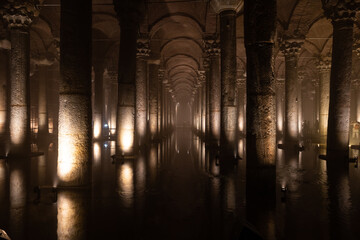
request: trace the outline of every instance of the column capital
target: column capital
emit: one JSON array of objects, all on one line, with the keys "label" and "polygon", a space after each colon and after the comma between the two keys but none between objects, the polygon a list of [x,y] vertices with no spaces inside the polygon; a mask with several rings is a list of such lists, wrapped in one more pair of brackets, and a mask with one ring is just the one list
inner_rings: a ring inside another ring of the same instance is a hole
[{"label": "column capital", "polygon": [[165,70],[163,69],[159,69],[158,72],[158,78],[159,82],[163,83],[165,75]]},{"label": "column capital", "polygon": [[280,45],[280,49],[285,56],[297,56],[300,52],[302,46],[304,42],[302,39],[289,39],[282,41]]},{"label": "column capital", "polygon": [[340,21],[342,22],[346,22],[350,24],[353,24],[356,19],[356,12],[358,8],[358,5],[355,0],[322,0],[322,4],[324,11],[325,16],[330,19],[335,23]]},{"label": "column capital", "polygon": [[139,38],[137,41],[137,55],[136,53],[137,58],[144,58],[149,56],[151,51],[149,47],[149,39],[145,38]]},{"label": "column capital", "polygon": [[209,71],[210,69],[210,61],[209,57],[205,56],[203,59],[203,67],[205,71]]},{"label": "column capital", "polygon": [[56,56],[49,52],[45,52],[47,53],[32,53],[30,57],[30,62],[38,66],[50,66],[54,64],[56,60]]},{"label": "column capital", "polygon": [[330,72],[331,68],[331,59],[330,57],[327,57],[323,58],[319,58],[319,61],[317,63],[317,69],[318,69],[320,73],[326,72]]},{"label": "column capital", "polygon": [[207,38],[209,39],[204,39],[203,42],[204,46],[204,50],[206,54],[208,57],[219,56],[221,52],[220,48],[220,44],[218,40],[214,38]]},{"label": "column capital", "polygon": [[244,5],[244,1],[242,0],[211,0],[211,2],[210,3],[216,13],[218,13],[218,14],[224,11],[230,10],[233,11],[238,12],[242,9]]},{"label": "column capital", "polygon": [[7,24],[9,29],[18,28],[28,28],[31,24],[34,18],[38,16],[40,12],[39,10],[39,6],[44,0],[29,0],[25,1],[19,0],[5,0],[3,4],[0,7],[0,14]]}]

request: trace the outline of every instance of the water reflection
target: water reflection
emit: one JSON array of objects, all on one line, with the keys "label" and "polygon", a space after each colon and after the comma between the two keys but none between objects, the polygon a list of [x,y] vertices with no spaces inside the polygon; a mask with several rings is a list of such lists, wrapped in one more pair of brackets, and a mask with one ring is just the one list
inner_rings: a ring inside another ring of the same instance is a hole
[{"label": "water reflection", "polygon": [[66,240],[70,239],[75,240],[79,240],[88,239],[87,221],[88,201],[88,197],[86,193],[77,191],[61,191],[58,193],[57,212],[57,236],[58,240]]},{"label": "water reflection", "polygon": [[117,169],[117,176],[118,192],[121,198],[122,204],[123,202],[124,207],[129,208],[131,208],[133,203],[134,193],[134,175],[133,171],[132,162],[131,161],[127,161],[123,163],[117,163],[116,167]]}]

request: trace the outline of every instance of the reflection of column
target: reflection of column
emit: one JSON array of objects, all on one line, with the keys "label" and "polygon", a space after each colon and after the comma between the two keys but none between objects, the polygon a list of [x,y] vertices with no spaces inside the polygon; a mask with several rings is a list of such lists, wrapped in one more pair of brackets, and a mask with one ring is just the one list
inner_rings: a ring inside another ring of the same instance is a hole
[{"label": "reflection of column", "polygon": [[58,191],[57,210],[57,236],[59,240],[65,240],[69,239],[78,240],[83,240],[88,239],[87,226],[87,214],[89,207],[89,197],[87,193],[76,191]]},{"label": "reflection of column", "polygon": [[276,0],[261,0],[257,1],[245,1],[244,10],[245,36],[245,41],[247,60],[247,78],[246,125],[246,159],[246,204],[247,220],[252,223],[265,239],[276,239],[272,234],[275,231],[273,222],[275,218],[276,192],[275,188],[276,184],[276,109],[274,69],[274,44],[276,28]]},{"label": "reflection of column", "polygon": [[225,10],[220,13],[220,35],[221,57],[221,128],[221,147],[225,155],[233,155],[233,152],[230,151],[234,149],[235,143],[236,121],[236,104],[235,97],[236,75],[237,74],[236,67],[236,10]]},{"label": "reflection of column", "polygon": [[330,59],[325,59],[327,60],[320,60],[317,67],[319,71],[320,81],[319,79],[320,95],[320,102],[319,117],[320,139],[320,143],[322,144],[326,144],[326,140],[328,123],[329,102],[330,86],[330,77],[331,63]]},{"label": "reflection of column", "polygon": [[335,7],[332,2],[330,3],[324,4],[325,14],[332,19],[333,29],[332,65],[331,71],[330,84],[329,117],[328,124],[327,147],[327,156],[338,156],[337,161],[339,161],[343,156],[348,157],[349,130],[350,110],[350,90],[352,66],[353,31],[353,27],[357,6],[353,1],[348,2],[341,0]]},{"label": "reflection of column", "polygon": [[58,175],[61,185],[66,186],[72,186],[87,185],[90,181],[91,138],[92,134],[91,117],[91,2],[64,0],[61,3],[61,57],[60,61],[61,77],[59,95],[59,122],[58,145]]},{"label": "reflection of column", "polygon": [[144,59],[149,56],[149,44],[148,40],[144,39],[138,39],[137,44],[137,48],[136,71],[136,90],[135,97],[136,95],[135,106],[135,132],[138,145],[141,146],[145,143],[147,120],[146,114],[147,110],[147,61]]},{"label": "reflection of column", "polygon": [[39,14],[37,7],[38,1],[33,0],[28,2],[26,5],[20,1],[4,1],[8,3],[2,5],[3,11],[2,17],[7,23],[10,30],[11,51],[10,56],[10,84],[10,135],[11,145],[9,155],[16,155],[30,153],[30,125],[29,80],[29,52],[30,48],[29,27],[34,17]]},{"label": "reflection of column", "polygon": [[299,132],[298,121],[298,72],[297,70],[298,56],[302,43],[300,40],[287,40],[282,44],[281,49],[285,57],[285,143],[293,145],[293,144],[297,145],[298,143]]},{"label": "reflection of column", "polygon": [[210,61],[210,74],[209,85],[210,91],[209,89],[210,95],[209,99],[210,109],[210,137],[216,141],[220,140],[220,120],[221,96],[220,65],[220,61],[219,57],[220,53],[219,43],[214,39],[210,40],[205,41],[206,52],[209,57]]},{"label": "reflection of column", "polygon": [[135,83],[136,61],[136,43],[138,31],[139,16],[136,10],[125,5],[129,2],[118,1],[114,1],[115,6],[119,19],[121,31],[119,55],[118,83],[118,99],[117,122],[117,154],[121,154],[125,153],[132,154],[134,149],[135,113]]},{"label": "reflection of column", "polygon": [[[9,53],[10,51],[1,48],[1,45],[0,48],[0,62],[2,63],[0,66],[0,134],[6,133],[8,125],[7,117],[8,119],[8,107],[7,109],[8,102],[7,95],[8,97],[9,83]],[[4,41],[6,40],[1,40]]]},{"label": "reflection of column", "polygon": [[277,135],[278,133],[280,137],[281,136],[283,135],[284,125],[284,79],[277,79],[276,82],[276,102],[277,122]]},{"label": "reflection of column", "polygon": [[27,193],[28,189],[28,172],[29,166],[28,164],[30,160],[25,158],[20,160],[14,159],[9,166],[10,172],[10,185],[9,189],[10,193],[10,222],[9,231],[13,234],[10,236],[14,239],[24,239],[25,233],[25,221],[26,203],[28,199]]},{"label": "reflection of column", "polygon": [[103,113],[103,108],[104,102],[103,103],[104,96],[103,98],[104,86],[103,82],[104,70],[103,65],[101,62],[95,61],[94,68],[94,102],[93,123],[93,135],[94,139],[101,139],[103,136],[103,120],[102,122],[104,111]]},{"label": "reflection of column", "polygon": [[149,65],[149,125],[150,139],[153,140],[155,139],[158,133],[159,128],[158,127],[158,99],[159,83],[158,76],[159,64],[153,63]]}]

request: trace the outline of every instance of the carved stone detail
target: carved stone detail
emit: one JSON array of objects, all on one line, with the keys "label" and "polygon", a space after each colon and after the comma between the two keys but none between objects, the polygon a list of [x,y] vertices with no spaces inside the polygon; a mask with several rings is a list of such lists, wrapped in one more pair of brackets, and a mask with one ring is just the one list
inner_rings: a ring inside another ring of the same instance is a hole
[{"label": "carved stone detail", "polygon": [[281,43],[280,49],[285,56],[296,56],[300,53],[301,47],[303,43],[303,41],[301,40],[286,40]]},{"label": "carved stone detail", "polygon": [[149,47],[149,43],[148,39],[144,40],[145,39],[139,39],[137,42],[137,57],[140,58],[144,58],[149,56],[151,51]]},{"label": "carved stone detail", "polygon": [[352,24],[356,19],[356,16],[357,4],[355,0],[322,0],[324,12],[327,17],[331,19],[332,19],[333,22],[342,21],[348,22]]},{"label": "carved stone detail", "polygon": [[331,59],[329,58],[322,58],[324,59],[319,59],[319,61],[317,63],[317,69],[318,69],[320,73],[325,72],[329,72],[331,69]]},{"label": "carved stone detail", "polygon": [[42,0],[30,0],[26,1],[16,0],[6,0],[4,4],[2,6],[0,10],[0,14],[6,22],[7,23],[9,28],[28,28],[32,22],[33,19],[39,15],[39,5],[44,1]]},{"label": "carved stone detail", "polygon": [[221,52],[220,48],[220,44],[218,40],[214,39],[206,39],[202,42],[204,42],[204,46],[205,52],[206,53],[208,57],[217,56],[219,56]]}]

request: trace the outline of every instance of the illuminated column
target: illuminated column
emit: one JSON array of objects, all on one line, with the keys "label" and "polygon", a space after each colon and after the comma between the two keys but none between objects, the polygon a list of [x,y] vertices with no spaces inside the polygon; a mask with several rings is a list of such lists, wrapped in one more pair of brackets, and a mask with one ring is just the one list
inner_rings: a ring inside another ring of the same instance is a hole
[{"label": "illuminated column", "polygon": [[298,123],[299,137],[302,137],[303,135],[302,127],[303,117],[302,100],[302,83],[304,79],[304,73],[303,71],[299,71],[298,76],[298,102]]},{"label": "illuminated column", "polygon": [[159,64],[155,63],[151,63],[149,66],[149,125],[150,139],[153,140],[158,136],[159,127],[158,122],[158,111],[159,109],[158,104],[159,84],[159,80],[158,76],[159,72]]},{"label": "illuminated column", "polygon": [[317,67],[319,72],[319,80],[320,100],[319,119],[320,141],[321,144],[326,144],[326,140],[328,124],[329,103],[330,85],[330,77],[331,63],[331,59],[321,59],[319,62]]},{"label": "illuminated column", "polygon": [[92,134],[91,117],[91,49],[91,1],[83,0],[79,1],[63,0],[61,2],[61,55],[60,62],[61,80],[59,86],[59,111],[58,156],[58,164],[57,169],[59,181],[59,185],[66,186],[81,186],[89,184],[91,171],[90,165],[91,153],[91,138]]},{"label": "illuminated column", "polygon": [[164,132],[163,125],[163,120],[162,116],[163,110],[163,92],[164,94],[163,87],[163,83],[165,75],[165,70],[163,69],[159,69],[158,74],[158,94],[157,98],[158,106],[158,113],[157,117],[158,129],[158,133],[159,139],[163,134],[163,130]]},{"label": "illuminated column", "polygon": [[258,0],[256,1],[245,1],[244,12],[245,43],[247,60],[246,101],[246,211],[247,219],[260,233],[266,239],[274,239],[273,232],[275,232],[275,224],[267,224],[275,221],[276,191],[276,109],[274,67],[274,51],[276,27],[276,0]]},{"label": "illuminated column", "polygon": [[115,9],[118,15],[121,29],[119,56],[118,81],[118,99],[117,122],[117,155],[126,154],[133,154],[134,152],[135,118],[135,86],[136,64],[137,43],[138,29],[140,18],[139,14],[135,8],[126,5],[130,2],[128,1],[114,1]]},{"label": "illuminated column", "polygon": [[38,136],[41,137],[46,137],[49,132],[48,129],[48,104],[47,89],[49,78],[49,65],[39,65],[38,72],[39,70],[38,87],[38,117],[39,121],[38,128]]},{"label": "illuminated column", "polygon": [[313,85],[315,90],[314,103],[315,103],[314,120],[314,127],[316,135],[319,133],[319,123],[320,115],[319,117],[320,111],[320,90],[319,85],[320,87],[319,79],[313,79],[312,82]]},{"label": "illuminated column", "polygon": [[205,84],[205,96],[206,94],[205,101],[205,135],[206,139],[209,139],[210,135],[210,79],[210,58],[209,58],[206,56],[203,61],[203,65],[205,72],[205,79],[206,77]]},{"label": "illuminated column", "polygon": [[[245,42],[247,58],[247,76],[246,87],[247,91],[246,112],[246,129],[247,133],[246,142],[247,166],[252,170],[256,169],[261,166],[266,166],[270,168],[275,168],[276,146],[276,113],[275,82],[273,69],[274,67],[274,58],[273,54],[276,14],[276,0],[267,1],[263,0],[259,4],[245,2],[245,29],[248,29],[245,33]],[[261,17],[266,16],[267,18]]]},{"label": "illuminated column", "polygon": [[338,0],[336,5],[333,1],[324,3],[325,14],[327,17],[332,19],[333,29],[332,65],[331,71],[330,84],[329,117],[328,123],[327,146],[327,156],[331,157],[335,156],[339,157],[337,161],[341,162],[341,158],[348,157],[350,107],[350,90],[352,66],[353,31],[353,27],[357,7],[355,2],[353,1]]},{"label": "illuminated column", "polygon": [[220,50],[219,43],[214,39],[208,39],[210,40],[205,40],[205,44],[206,52],[210,60],[210,67],[209,90],[210,94],[209,98],[210,112],[210,138],[216,142],[220,141],[220,120],[221,98],[220,61],[219,54],[220,56]]},{"label": "illuminated column", "polygon": [[276,82],[276,105],[277,123],[277,131],[278,137],[281,136],[283,136],[284,124],[284,86],[285,84],[284,79],[277,79]]},{"label": "illuminated column", "polygon": [[199,129],[201,136],[204,136],[205,132],[206,108],[206,84],[205,86],[206,78],[205,71],[198,71],[198,78],[199,86],[198,90],[199,98],[199,108],[200,106],[199,113],[200,129]]},{"label": "illuminated column", "polygon": [[237,106],[238,111],[237,109],[238,114],[237,117],[237,131],[243,135],[245,134],[245,118],[246,120],[244,105],[245,107],[246,88],[246,79],[242,78],[239,79],[238,78],[236,82],[237,86],[237,92],[238,90],[237,97],[237,101],[238,99]]},{"label": "illuminated column", "polygon": [[2,63],[0,66],[0,134],[2,134],[8,131],[8,98],[7,100],[9,86],[10,82],[9,81],[9,60],[11,45],[9,41],[5,39],[1,40],[0,41],[0,62]]},{"label": "illuminated column", "polygon": [[103,113],[104,97],[104,86],[103,82],[104,70],[103,63],[99,61],[95,61],[94,66],[94,93],[93,124],[93,136],[95,140],[97,140],[102,139],[103,135],[103,120],[102,122],[104,111]]},{"label": "illuminated column", "polygon": [[235,8],[231,10],[225,9],[220,12],[220,36],[221,58],[221,122],[220,126],[221,132],[220,139],[221,137],[221,147],[223,155],[233,155],[233,151],[235,144],[236,122],[236,95],[235,97],[236,77],[237,72],[236,67],[236,13]]},{"label": "illuminated column", "polygon": [[144,59],[149,56],[149,44],[148,39],[138,39],[137,44],[137,48],[136,71],[136,92],[135,97],[136,95],[135,106],[135,117],[136,121],[135,123],[136,131],[135,129],[136,134],[136,138],[138,146],[142,146],[146,141],[147,111],[147,61]]},{"label": "illuminated column", "polygon": [[37,7],[37,5],[41,2],[37,0],[28,0],[26,5],[21,1],[13,1],[7,0],[2,4],[1,15],[7,24],[10,31],[11,52],[10,55],[10,142],[11,142],[9,155],[25,155],[30,152],[30,125],[29,80],[29,52],[30,48],[29,27],[32,22],[33,18],[39,14]]},{"label": "illuminated column", "polygon": [[[355,87],[351,89],[354,91],[353,97],[355,98],[354,105],[356,106],[355,116],[354,120],[358,122],[360,122],[360,79],[354,79],[353,82]],[[359,59],[360,56],[360,39],[354,39],[355,41],[353,53],[354,51]]]},{"label": "illuminated column", "polygon": [[108,105],[109,113],[109,125],[110,133],[112,136],[116,134],[116,124],[117,110],[118,94],[118,90],[117,71],[113,70],[108,70],[107,72],[109,77],[111,89],[110,91],[109,102],[109,107]]},{"label": "illuminated column", "polygon": [[290,39],[281,44],[281,49],[285,57],[285,134],[285,144],[290,145],[298,145],[299,138],[298,115],[298,86],[299,88],[298,79],[298,72],[297,68],[298,58],[299,52],[301,48],[302,42],[301,40],[296,40]]}]

